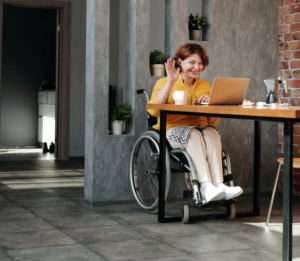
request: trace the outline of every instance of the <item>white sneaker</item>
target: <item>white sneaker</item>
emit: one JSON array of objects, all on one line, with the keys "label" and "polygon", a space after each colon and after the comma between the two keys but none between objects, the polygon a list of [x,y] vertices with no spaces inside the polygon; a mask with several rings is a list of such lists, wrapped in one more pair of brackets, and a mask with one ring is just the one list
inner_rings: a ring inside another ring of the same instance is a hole
[{"label": "white sneaker", "polygon": [[203,200],[207,202],[211,201],[215,201],[223,199],[226,195],[226,194],[223,188],[219,187],[221,188],[215,187],[212,183],[208,183],[205,187],[201,188],[201,192]]},{"label": "white sneaker", "polygon": [[226,196],[225,194],[224,200],[229,200],[235,198],[239,196],[243,193],[243,189],[239,186],[234,187],[226,186],[225,184],[221,183],[215,186],[218,188],[223,188],[225,192]]}]

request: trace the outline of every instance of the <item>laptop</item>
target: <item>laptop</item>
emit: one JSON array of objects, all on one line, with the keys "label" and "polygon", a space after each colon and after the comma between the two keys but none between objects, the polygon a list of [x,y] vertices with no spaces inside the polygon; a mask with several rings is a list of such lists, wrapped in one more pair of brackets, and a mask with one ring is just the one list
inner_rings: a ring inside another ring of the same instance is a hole
[{"label": "laptop", "polygon": [[203,103],[195,103],[193,104],[200,105],[205,105],[203,104],[210,105],[242,105],[245,98],[246,93],[250,80],[249,78],[232,78],[220,77],[216,77],[214,80],[210,96],[209,102]]}]

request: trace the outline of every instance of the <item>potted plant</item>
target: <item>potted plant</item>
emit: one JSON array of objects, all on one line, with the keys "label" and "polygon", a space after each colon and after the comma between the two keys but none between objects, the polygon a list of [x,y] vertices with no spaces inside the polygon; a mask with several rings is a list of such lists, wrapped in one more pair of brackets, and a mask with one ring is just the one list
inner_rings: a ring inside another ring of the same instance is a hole
[{"label": "potted plant", "polygon": [[167,60],[168,59],[166,55],[165,55],[160,51],[155,49],[155,50],[150,53],[150,65],[151,75],[154,76],[164,76],[164,64]]},{"label": "potted plant", "polygon": [[121,135],[123,131],[123,127],[126,121],[128,121],[131,117],[131,113],[132,109],[131,104],[127,103],[123,103],[123,104],[110,107],[110,119],[112,123],[112,134],[115,135]]},{"label": "potted plant", "polygon": [[203,16],[199,17],[198,13],[194,16],[191,14],[190,13],[188,25],[189,31],[189,36],[190,40],[195,40],[200,41],[202,36],[201,32],[202,32],[201,30],[207,26],[207,18]]}]

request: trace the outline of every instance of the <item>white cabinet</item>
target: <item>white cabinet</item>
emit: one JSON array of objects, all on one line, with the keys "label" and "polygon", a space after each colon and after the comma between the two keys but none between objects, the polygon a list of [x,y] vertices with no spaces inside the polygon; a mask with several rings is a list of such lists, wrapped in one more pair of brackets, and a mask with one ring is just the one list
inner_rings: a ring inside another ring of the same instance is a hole
[{"label": "white cabinet", "polygon": [[49,147],[50,142],[54,142],[55,144],[55,91],[39,91],[38,96],[38,141],[42,143],[46,141]]}]

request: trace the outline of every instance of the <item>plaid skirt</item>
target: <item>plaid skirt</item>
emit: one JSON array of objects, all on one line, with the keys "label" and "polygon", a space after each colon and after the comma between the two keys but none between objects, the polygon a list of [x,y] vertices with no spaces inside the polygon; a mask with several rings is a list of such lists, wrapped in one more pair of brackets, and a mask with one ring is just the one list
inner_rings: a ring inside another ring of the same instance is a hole
[{"label": "plaid skirt", "polygon": [[208,127],[211,127],[218,131],[219,135],[221,135],[220,132],[215,126],[211,125],[207,125],[203,127],[193,126],[187,126],[177,127],[173,128],[168,138],[176,142],[178,142],[184,144],[187,142],[189,134],[191,130],[192,129],[196,129],[200,131],[200,132],[204,129]]}]

